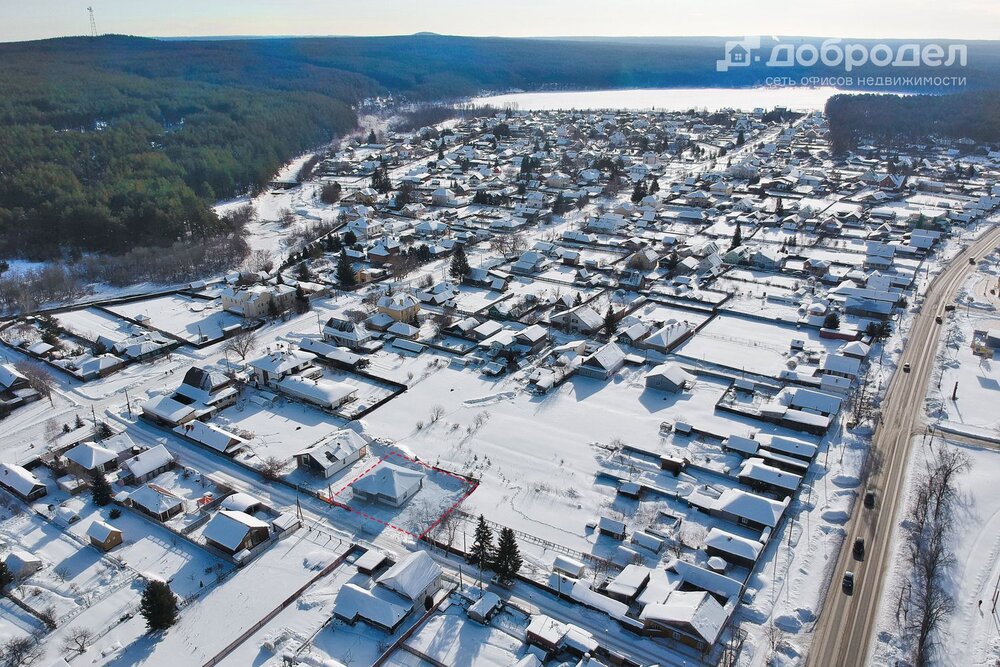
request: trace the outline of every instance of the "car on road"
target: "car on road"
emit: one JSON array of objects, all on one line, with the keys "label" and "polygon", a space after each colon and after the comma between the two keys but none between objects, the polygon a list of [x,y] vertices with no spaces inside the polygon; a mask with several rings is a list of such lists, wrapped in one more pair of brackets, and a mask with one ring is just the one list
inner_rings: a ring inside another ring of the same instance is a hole
[{"label": "car on road", "polygon": [[860,561],[864,559],[865,551],[865,539],[860,537],[855,540],[853,547],[853,555],[854,559]]},{"label": "car on road", "polygon": [[911,367],[909,363],[904,363],[903,368],[904,373],[908,373],[911,371]]},{"label": "car on road", "polygon": [[853,595],[855,577],[853,571],[848,571],[843,574],[842,588],[844,592],[849,595]]},{"label": "car on road", "polygon": [[864,497],[864,506],[869,509],[874,509],[876,502],[876,492],[873,490],[869,490]]},{"label": "car on road", "polygon": [[939,316],[936,316],[935,320],[937,324],[941,324],[943,321],[943,320],[942,316],[938,315]]},{"label": "car on road", "polygon": [[974,257],[970,257],[969,259],[969,263],[970,265],[974,265],[976,264],[976,260]]}]

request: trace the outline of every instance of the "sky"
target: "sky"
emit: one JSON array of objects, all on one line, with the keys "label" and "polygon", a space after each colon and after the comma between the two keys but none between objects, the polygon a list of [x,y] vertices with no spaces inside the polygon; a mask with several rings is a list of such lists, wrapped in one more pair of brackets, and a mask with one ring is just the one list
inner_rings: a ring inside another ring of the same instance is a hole
[{"label": "sky", "polygon": [[0,0],[0,42],[89,34],[88,5],[94,9],[98,32],[151,36],[312,35],[398,35],[424,31],[455,35],[528,37],[539,36],[586,36],[765,35],[882,38],[1000,39],[1000,0],[741,0],[501,0],[489,3],[475,0],[163,0]]}]

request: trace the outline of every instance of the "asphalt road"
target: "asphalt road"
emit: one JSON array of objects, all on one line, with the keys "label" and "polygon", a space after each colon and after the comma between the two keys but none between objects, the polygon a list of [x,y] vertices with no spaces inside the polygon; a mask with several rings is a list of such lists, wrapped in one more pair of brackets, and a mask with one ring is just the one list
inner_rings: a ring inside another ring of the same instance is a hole
[{"label": "asphalt road", "polygon": [[[979,259],[1000,245],[1000,227],[986,232],[950,262],[932,282],[912,326],[901,358],[881,406],[881,422],[876,431],[870,455],[874,463],[866,486],[862,488],[847,527],[847,535],[842,545],[816,629],[806,664],[818,667],[861,666],[867,662],[872,636],[877,625],[879,605],[888,568],[894,524],[903,502],[901,497],[911,440],[916,430],[922,428],[926,391],[935,363],[939,330],[935,318],[943,313],[944,306],[953,302],[956,293],[975,267],[968,262],[970,258]],[[854,595],[844,594],[841,585],[843,573],[849,569],[855,573]],[[866,552],[863,562],[854,560],[852,551],[855,540],[860,537],[865,539]],[[866,509],[860,499],[869,488],[878,491],[875,509]],[[903,365],[908,363],[912,369],[908,374],[902,371]]]}]

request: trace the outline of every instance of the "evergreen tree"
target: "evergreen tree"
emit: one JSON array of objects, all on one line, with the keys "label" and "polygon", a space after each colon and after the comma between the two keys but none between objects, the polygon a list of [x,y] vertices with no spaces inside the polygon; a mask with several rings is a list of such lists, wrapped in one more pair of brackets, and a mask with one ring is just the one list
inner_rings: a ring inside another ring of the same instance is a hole
[{"label": "evergreen tree", "polygon": [[98,472],[93,475],[91,485],[92,494],[94,503],[99,506],[106,506],[112,502],[112,490],[111,486],[103,472]]},{"label": "evergreen tree", "polygon": [[649,189],[649,193],[652,194],[656,193],[660,190],[660,186],[658,180],[654,178],[651,183]]},{"label": "evergreen tree", "polygon": [[351,246],[355,245],[358,241],[357,236],[353,231],[349,230],[344,234],[343,241],[344,245]]},{"label": "evergreen tree", "polygon": [[476,527],[474,537],[474,541],[470,549],[468,556],[470,562],[475,565],[483,569],[490,567],[494,560],[493,532],[487,524],[483,515],[481,513]]},{"label": "evergreen tree", "polygon": [[153,631],[163,630],[170,627],[176,622],[178,613],[177,599],[166,582],[153,580],[148,583],[142,594],[140,608],[140,612],[146,621],[148,630]]},{"label": "evergreen tree", "polygon": [[9,570],[5,562],[0,561],[0,593],[8,585],[13,582],[13,576]]},{"label": "evergreen tree", "polygon": [[376,144],[377,142],[377,137],[375,133],[374,129],[372,129],[369,134],[367,138],[367,144],[371,145],[372,144]]},{"label": "evergreen tree", "polygon": [[736,248],[742,245],[742,234],[741,225],[739,221],[737,220],[735,229],[731,244],[730,249]]},{"label": "evergreen tree", "polygon": [[311,305],[308,296],[300,284],[296,289],[295,297],[296,311],[301,314],[307,312],[311,309]]},{"label": "evergreen tree", "polygon": [[638,203],[649,194],[648,193],[644,181],[639,181],[635,186],[632,193],[631,198],[632,203]]},{"label": "evergreen tree", "polygon": [[463,245],[458,245],[453,255],[449,270],[450,276],[454,279],[460,281],[469,273],[471,269]]},{"label": "evergreen tree", "polygon": [[838,329],[840,325],[840,319],[838,314],[834,312],[831,312],[824,317],[823,327],[827,329]]},{"label": "evergreen tree", "polygon": [[494,567],[500,580],[507,582],[512,581],[523,563],[513,530],[505,526],[500,533]]},{"label": "evergreen tree", "polygon": [[617,321],[617,318],[611,305],[609,305],[604,317],[603,327],[606,335],[609,339],[614,333]]},{"label": "evergreen tree", "polygon": [[346,249],[342,249],[338,259],[336,270],[337,281],[345,288],[354,286],[358,283],[350,258],[347,256]]}]

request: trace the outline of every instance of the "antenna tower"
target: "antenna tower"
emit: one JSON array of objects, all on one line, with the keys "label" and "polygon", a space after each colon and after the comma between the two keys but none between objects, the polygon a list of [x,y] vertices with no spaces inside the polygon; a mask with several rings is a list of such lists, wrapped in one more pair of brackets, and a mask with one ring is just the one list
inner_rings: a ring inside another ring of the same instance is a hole
[{"label": "antenna tower", "polygon": [[91,37],[98,37],[96,25],[93,8],[88,6],[87,10],[89,15]]}]

